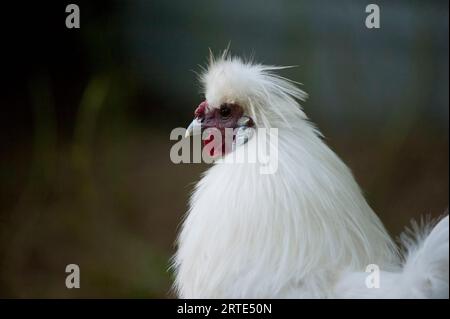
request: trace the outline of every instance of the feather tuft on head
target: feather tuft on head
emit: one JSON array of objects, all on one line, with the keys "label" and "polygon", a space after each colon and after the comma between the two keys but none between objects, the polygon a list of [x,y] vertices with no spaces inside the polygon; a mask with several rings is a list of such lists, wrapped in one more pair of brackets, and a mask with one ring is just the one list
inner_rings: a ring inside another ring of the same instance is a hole
[{"label": "feather tuft on head", "polygon": [[292,120],[307,119],[298,101],[304,101],[308,95],[298,87],[298,83],[285,78],[274,72],[291,67],[269,66],[243,60],[230,54],[227,48],[219,57],[215,57],[210,50],[209,65],[200,78],[206,99],[210,108],[216,108],[225,103],[236,103],[242,106],[248,115],[253,118],[258,127],[276,127],[289,126]]}]

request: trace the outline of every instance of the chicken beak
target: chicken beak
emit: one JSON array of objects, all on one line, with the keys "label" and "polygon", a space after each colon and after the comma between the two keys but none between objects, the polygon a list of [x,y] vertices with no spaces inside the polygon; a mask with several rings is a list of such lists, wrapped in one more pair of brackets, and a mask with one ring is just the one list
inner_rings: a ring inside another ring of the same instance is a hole
[{"label": "chicken beak", "polygon": [[195,118],[188,127],[185,134],[185,138],[187,138],[187,137],[201,134],[202,123],[200,122],[202,121],[197,118]]}]

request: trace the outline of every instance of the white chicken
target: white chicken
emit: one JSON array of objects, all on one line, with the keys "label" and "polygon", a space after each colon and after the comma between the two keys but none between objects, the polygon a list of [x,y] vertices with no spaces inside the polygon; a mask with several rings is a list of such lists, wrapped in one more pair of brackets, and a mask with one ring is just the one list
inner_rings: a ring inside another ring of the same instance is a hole
[{"label": "white chicken", "polygon": [[[446,216],[434,228],[429,225],[416,230],[410,237],[403,235],[405,250],[402,254],[390,237],[379,219],[366,202],[349,169],[323,141],[319,132],[308,120],[297,101],[303,100],[307,95],[292,82],[273,73],[281,67],[266,66],[244,61],[224,53],[220,58],[213,58],[201,78],[206,99],[196,110],[194,124],[190,126],[187,136],[194,132],[193,127],[216,128],[223,133],[224,128],[254,129],[254,133],[230,148],[216,144],[210,153],[218,159],[198,183],[191,197],[190,206],[177,241],[178,249],[172,261],[176,276],[174,288],[180,298],[449,298],[449,220]],[[253,145],[263,133],[271,139],[276,132],[277,170],[270,174],[261,174],[261,162],[232,162],[233,156],[255,151]],[[258,128],[278,128],[277,132],[263,131]],[[207,138],[205,144],[215,139]],[[233,141],[242,140],[235,136]],[[367,273],[368,268],[376,271]]]}]

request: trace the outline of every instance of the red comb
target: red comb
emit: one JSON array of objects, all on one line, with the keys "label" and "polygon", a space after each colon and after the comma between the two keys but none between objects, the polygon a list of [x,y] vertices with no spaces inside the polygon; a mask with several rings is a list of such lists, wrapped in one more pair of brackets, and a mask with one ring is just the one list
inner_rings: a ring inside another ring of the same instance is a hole
[{"label": "red comb", "polygon": [[195,117],[200,117],[204,116],[206,108],[207,108],[208,104],[206,100],[201,103],[200,104],[196,109],[194,115],[195,113]]}]

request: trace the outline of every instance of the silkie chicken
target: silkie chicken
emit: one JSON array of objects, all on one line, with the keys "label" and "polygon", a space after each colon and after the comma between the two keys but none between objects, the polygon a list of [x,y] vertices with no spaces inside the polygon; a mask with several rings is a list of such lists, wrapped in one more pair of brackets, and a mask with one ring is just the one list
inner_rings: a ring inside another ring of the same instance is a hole
[{"label": "silkie chicken", "polygon": [[[281,67],[266,66],[244,61],[225,53],[216,59],[211,56],[209,65],[201,76],[205,98],[195,112],[195,118],[186,135],[192,135],[194,127],[217,128],[221,133],[226,128],[240,128],[241,133],[253,129],[244,139],[233,136],[233,148],[226,148],[216,144],[210,153],[217,158],[195,187],[177,242],[177,251],[173,259],[175,275],[174,289],[180,298],[449,298],[449,220],[448,216],[433,224],[417,225],[402,235],[400,249],[393,241],[376,215],[366,201],[350,170],[324,142],[320,133],[308,119],[297,102],[305,99],[306,95],[295,83],[275,74]],[[271,131],[260,132],[259,128],[277,128],[277,170],[270,174],[261,174],[259,162],[231,162],[233,155],[254,150],[252,146],[261,134],[274,135]],[[374,274],[366,269],[379,269],[378,285],[369,285],[368,278]],[[215,139],[205,138],[205,146]]]}]

